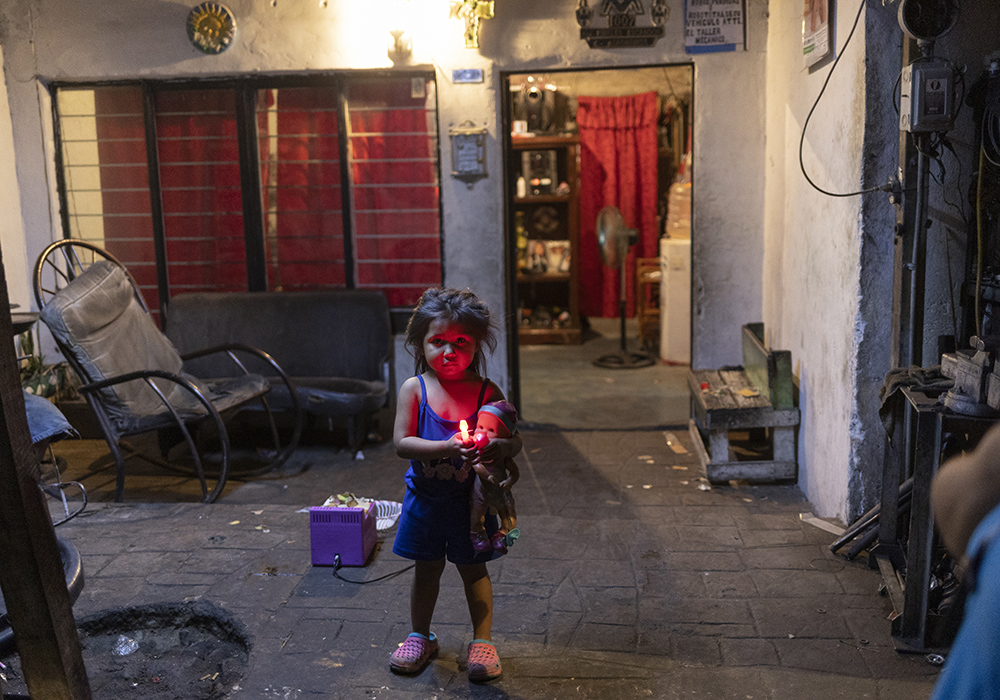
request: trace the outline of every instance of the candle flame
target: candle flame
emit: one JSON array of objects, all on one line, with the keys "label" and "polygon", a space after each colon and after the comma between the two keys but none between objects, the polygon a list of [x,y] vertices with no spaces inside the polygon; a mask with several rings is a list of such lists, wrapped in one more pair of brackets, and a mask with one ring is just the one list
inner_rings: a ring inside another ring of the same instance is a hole
[{"label": "candle flame", "polygon": [[468,428],[468,424],[466,420],[460,420],[460,428],[462,436],[463,443],[468,442],[469,438]]}]

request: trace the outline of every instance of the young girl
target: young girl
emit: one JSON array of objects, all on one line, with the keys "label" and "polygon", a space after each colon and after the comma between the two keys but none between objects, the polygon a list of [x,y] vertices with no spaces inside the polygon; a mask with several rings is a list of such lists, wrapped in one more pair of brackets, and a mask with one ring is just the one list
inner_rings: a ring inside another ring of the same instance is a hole
[{"label": "young girl", "polygon": [[[485,562],[497,555],[493,552],[475,553],[469,537],[470,505],[469,498],[474,464],[514,457],[523,445],[517,432],[507,439],[495,439],[478,451],[471,439],[463,441],[459,421],[475,426],[479,407],[488,402],[504,399],[501,389],[480,374],[485,373],[484,345],[492,351],[497,343],[487,306],[469,291],[433,288],[423,293],[408,324],[405,343],[415,357],[416,375],[405,381],[399,392],[394,430],[394,442],[398,456],[412,460],[405,477],[407,488],[393,548],[396,555],[415,560],[415,573],[411,593],[411,622],[413,631],[390,657],[392,671],[410,674],[420,672],[439,651],[438,642],[430,627],[446,559],[455,564],[462,577],[475,637],[468,647],[468,673],[471,681],[492,680],[501,674],[501,663],[491,640],[492,586]],[[498,527],[493,521],[490,534]]]}]

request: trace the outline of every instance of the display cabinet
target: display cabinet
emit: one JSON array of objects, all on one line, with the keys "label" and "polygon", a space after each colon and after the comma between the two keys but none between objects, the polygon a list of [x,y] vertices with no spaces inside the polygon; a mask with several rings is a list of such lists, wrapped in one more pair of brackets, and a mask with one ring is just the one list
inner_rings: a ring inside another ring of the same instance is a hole
[{"label": "display cabinet", "polygon": [[579,139],[573,136],[512,136],[512,189],[514,193],[512,226],[516,245],[519,340],[521,344],[559,343],[569,344],[582,342],[578,304],[579,199]]}]

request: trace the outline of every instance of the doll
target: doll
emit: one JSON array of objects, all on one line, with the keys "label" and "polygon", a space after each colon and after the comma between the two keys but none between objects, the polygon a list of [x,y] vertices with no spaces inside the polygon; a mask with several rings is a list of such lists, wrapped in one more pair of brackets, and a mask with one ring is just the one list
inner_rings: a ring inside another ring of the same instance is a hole
[{"label": "doll", "polygon": [[[494,549],[506,554],[507,548],[521,535],[516,526],[515,504],[510,489],[519,476],[519,470],[513,459],[507,457],[500,463],[481,463],[473,465],[477,476],[471,492],[470,538],[476,552],[483,552]],[[477,414],[477,424],[473,439],[476,446],[481,450],[494,437],[505,438],[510,437],[516,429],[517,412],[513,405],[506,401],[496,401],[484,405]],[[490,509],[495,510],[500,519],[500,528],[490,539],[485,531],[484,519]]]}]

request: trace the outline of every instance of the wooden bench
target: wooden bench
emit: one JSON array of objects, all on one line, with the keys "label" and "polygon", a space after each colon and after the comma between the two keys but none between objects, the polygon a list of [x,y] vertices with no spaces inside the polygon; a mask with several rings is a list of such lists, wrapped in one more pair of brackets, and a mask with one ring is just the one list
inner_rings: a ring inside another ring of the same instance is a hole
[{"label": "wooden bench", "polygon": [[[709,481],[747,480],[757,481],[796,480],[797,474],[795,428],[800,422],[799,410],[794,406],[790,351],[768,350],[763,344],[764,328],[763,323],[752,323],[742,327],[742,368],[689,371],[688,380],[692,401],[692,417],[689,428],[699,459]],[[744,450],[738,445],[732,445],[730,431],[765,432],[769,440],[762,451]]]}]

